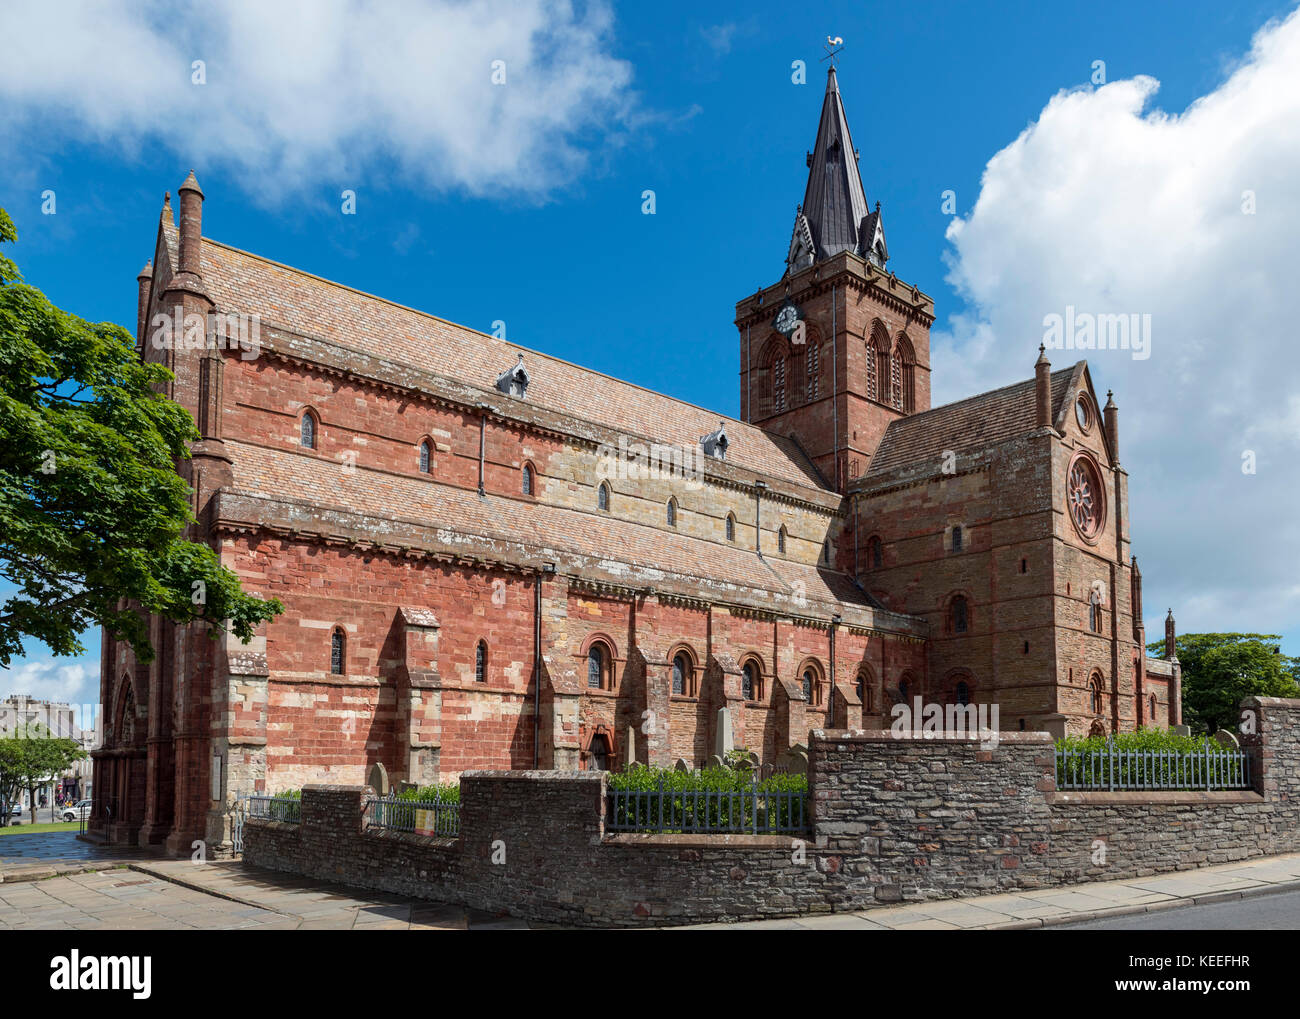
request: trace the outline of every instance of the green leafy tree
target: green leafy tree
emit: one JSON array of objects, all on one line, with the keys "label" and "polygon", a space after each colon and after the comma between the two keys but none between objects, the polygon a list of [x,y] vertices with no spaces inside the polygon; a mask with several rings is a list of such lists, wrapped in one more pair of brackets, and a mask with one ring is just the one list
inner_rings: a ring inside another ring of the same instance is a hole
[{"label": "green leafy tree", "polygon": [[54,738],[47,727],[33,722],[16,735],[6,734],[0,738],[0,795],[4,800],[6,813],[1,823],[9,825],[11,804],[18,802],[23,791],[28,792],[32,824],[37,823],[37,789],[66,772],[76,762],[87,755],[74,739]]},{"label": "green leafy tree", "polygon": [[[1196,731],[1211,733],[1221,728],[1235,730],[1240,721],[1238,705],[1247,696],[1277,697],[1300,697],[1297,678],[1300,674],[1300,660],[1280,654],[1280,635],[1244,633],[1204,633],[1178,636],[1176,650],[1183,671],[1182,692],[1184,722]],[[1147,646],[1152,653],[1164,655],[1163,639]]]},{"label": "green leafy tree", "polygon": [[[0,577],[17,589],[0,607],[0,668],[22,653],[24,637],[43,641],[59,656],[85,653],[79,635],[97,624],[130,643],[141,662],[153,659],[142,612],[159,614],[178,623],[206,620],[214,637],[227,626],[246,643],[258,624],[283,611],[279,602],[243,593],[236,575],[221,565],[213,548],[180,537],[192,518],[189,487],[175,471],[175,462],[189,456],[188,443],[199,437],[189,413],[157,391],[172,375],[162,366],[143,362],[136,354],[133,337],[115,323],[91,323],[55,307],[39,290],[23,282],[16,264],[0,252]],[[0,208],[0,243],[18,239],[11,218]]]}]

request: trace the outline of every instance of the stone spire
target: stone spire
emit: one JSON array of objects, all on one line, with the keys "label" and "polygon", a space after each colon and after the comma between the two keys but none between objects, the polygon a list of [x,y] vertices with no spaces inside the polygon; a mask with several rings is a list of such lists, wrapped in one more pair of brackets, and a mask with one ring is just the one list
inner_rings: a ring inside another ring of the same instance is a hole
[{"label": "stone spire", "polygon": [[1165,637],[1164,658],[1168,660],[1177,660],[1176,649],[1176,624],[1170,607],[1165,623]]},{"label": "stone spire", "polygon": [[829,69],[827,86],[814,148],[807,158],[809,173],[804,200],[797,213],[794,232],[787,260],[788,271],[793,272],[844,251],[852,251],[882,268],[888,257],[878,202],[874,211],[869,209],[858,167],[858,152],[853,147],[834,66]]}]

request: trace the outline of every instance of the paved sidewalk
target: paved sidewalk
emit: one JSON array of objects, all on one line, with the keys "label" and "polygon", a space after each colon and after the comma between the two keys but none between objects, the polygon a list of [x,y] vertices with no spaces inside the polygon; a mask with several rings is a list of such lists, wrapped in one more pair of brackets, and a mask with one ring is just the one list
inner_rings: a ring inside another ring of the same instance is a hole
[{"label": "paved sidewalk", "polygon": [[0,835],[0,883],[43,880],[52,877],[123,867],[132,862],[156,859],[162,855],[160,850],[135,847],[108,846],[78,838],[75,831]]},{"label": "paved sidewalk", "polygon": [[199,864],[186,860],[136,862],[116,869],[74,873],[47,879],[0,883],[0,930],[159,930],[210,929],[448,930],[525,929],[537,925],[445,904],[350,889],[246,867],[234,861]]},{"label": "paved sidewalk", "polygon": [[1016,893],[906,904],[857,912],[728,924],[692,925],[691,929],[852,929],[877,930],[939,929],[946,930],[1028,929],[1138,913],[1150,913],[1179,906],[1227,901],[1280,891],[1300,889],[1300,852],[1125,881],[1092,883]]}]

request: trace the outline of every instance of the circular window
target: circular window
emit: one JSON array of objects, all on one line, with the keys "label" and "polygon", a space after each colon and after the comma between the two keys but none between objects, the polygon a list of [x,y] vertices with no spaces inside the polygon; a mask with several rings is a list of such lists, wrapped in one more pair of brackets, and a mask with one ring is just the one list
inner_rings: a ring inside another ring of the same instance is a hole
[{"label": "circular window", "polygon": [[1100,471],[1091,457],[1080,450],[1070,461],[1067,474],[1067,509],[1077,531],[1088,543],[1095,543],[1105,523],[1105,492],[1102,486]]},{"label": "circular window", "polygon": [[1093,418],[1091,408],[1088,400],[1086,396],[1080,395],[1076,402],[1075,408],[1076,418],[1081,429],[1085,431],[1090,430]]}]

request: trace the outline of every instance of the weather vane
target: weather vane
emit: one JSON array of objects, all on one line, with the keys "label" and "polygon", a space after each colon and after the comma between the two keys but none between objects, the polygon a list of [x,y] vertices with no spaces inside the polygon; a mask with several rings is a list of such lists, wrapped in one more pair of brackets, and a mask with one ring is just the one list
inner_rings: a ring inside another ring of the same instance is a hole
[{"label": "weather vane", "polygon": [[835,59],[837,55],[843,48],[843,38],[838,36],[832,37],[828,36],[826,45],[827,55],[820,60],[831,60],[831,66],[835,67]]}]

